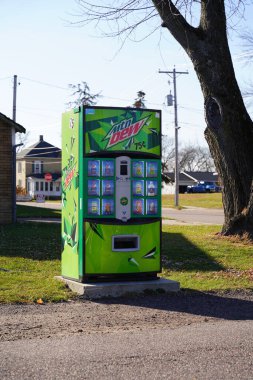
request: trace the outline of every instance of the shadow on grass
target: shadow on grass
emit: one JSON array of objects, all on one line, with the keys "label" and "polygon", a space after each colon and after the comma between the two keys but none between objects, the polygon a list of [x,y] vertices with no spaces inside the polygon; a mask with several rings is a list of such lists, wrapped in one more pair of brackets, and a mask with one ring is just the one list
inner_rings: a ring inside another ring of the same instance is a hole
[{"label": "shadow on grass", "polygon": [[41,206],[42,207],[37,207],[21,205],[17,205],[17,217],[20,218],[61,218],[61,210],[57,209],[52,209]]},{"label": "shadow on grass", "polygon": [[0,256],[12,258],[13,257],[21,257],[26,259],[41,260],[51,260],[60,259],[61,251],[61,228],[60,224],[32,223],[17,223],[12,225],[4,225],[0,226]]},{"label": "shadow on grass", "polygon": [[[135,307],[148,308],[170,312],[178,312],[208,317],[221,318],[227,320],[253,320],[253,301],[249,300],[240,299],[240,292],[232,291],[228,297],[228,293],[219,294],[187,290],[182,290],[178,293],[155,294],[140,296],[123,297],[116,299],[95,300],[104,304],[121,304]],[[253,292],[251,292],[251,298],[253,298]]]},{"label": "shadow on grass", "polygon": [[162,232],[162,265],[165,270],[196,271],[217,271],[224,270],[224,267],[213,258],[204,251],[197,247],[192,242],[185,238],[184,234],[176,233]]}]

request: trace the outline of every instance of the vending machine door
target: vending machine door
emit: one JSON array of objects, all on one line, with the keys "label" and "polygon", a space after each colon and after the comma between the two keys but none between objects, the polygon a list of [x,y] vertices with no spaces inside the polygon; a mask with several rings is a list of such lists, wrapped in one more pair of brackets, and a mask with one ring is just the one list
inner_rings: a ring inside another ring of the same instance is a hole
[{"label": "vending machine door", "polygon": [[121,156],[116,158],[116,219],[126,222],[131,216],[131,161],[129,157],[125,156]]}]

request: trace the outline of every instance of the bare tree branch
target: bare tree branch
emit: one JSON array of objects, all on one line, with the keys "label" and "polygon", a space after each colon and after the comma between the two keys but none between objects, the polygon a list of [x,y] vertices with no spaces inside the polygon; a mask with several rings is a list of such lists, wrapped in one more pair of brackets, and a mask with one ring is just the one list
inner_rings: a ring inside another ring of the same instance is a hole
[{"label": "bare tree branch", "polygon": [[96,104],[97,100],[100,96],[100,93],[95,94],[91,94],[90,89],[88,85],[85,81],[82,81],[82,83],[74,84],[69,84],[69,88],[73,90],[73,92],[70,96],[74,97],[74,101],[70,101],[67,105],[69,108],[76,107],[83,105],[86,105],[91,106]]}]

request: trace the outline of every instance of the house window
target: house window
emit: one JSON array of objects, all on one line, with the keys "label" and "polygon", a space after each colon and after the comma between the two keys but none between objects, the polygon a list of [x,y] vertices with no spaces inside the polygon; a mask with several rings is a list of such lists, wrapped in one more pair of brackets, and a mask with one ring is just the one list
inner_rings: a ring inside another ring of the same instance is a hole
[{"label": "house window", "polygon": [[20,162],[18,162],[18,173],[22,173],[22,163]]},{"label": "house window", "polygon": [[43,182],[40,182],[40,191],[43,191],[44,189]]},{"label": "house window", "polygon": [[60,190],[60,182],[56,182],[56,188],[55,188],[58,193]]},{"label": "house window", "polygon": [[39,191],[39,183],[37,180],[35,183],[35,191]]},{"label": "house window", "polygon": [[32,166],[32,170],[34,174],[41,174],[43,171],[43,162],[41,161],[33,161]]}]

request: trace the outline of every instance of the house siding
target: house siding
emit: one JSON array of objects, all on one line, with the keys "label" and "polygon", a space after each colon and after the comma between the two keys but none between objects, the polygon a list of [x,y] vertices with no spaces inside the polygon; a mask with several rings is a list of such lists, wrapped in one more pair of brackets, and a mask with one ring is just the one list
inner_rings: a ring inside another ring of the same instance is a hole
[{"label": "house siding", "polygon": [[[27,194],[33,198],[38,199],[36,198],[42,196],[46,197],[59,198],[61,197],[61,158],[60,149],[55,147],[59,156],[60,157],[55,157],[55,153],[52,152],[53,157],[50,157],[48,152],[51,152],[52,145],[50,145],[47,152],[46,146],[41,146],[42,154],[38,145],[34,145],[29,152],[29,148],[26,148],[25,152],[28,154],[22,156],[22,150],[17,158],[17,163],[16,176],[17,184],[22,181],[22,187],[25,188]],[[47,173],[52,174],[54,178],[53,181],[47,182],[44,176]],[[38,173],[34,171],[36,161],[40,161],[41,165],[38,169]],[[18,173],[18,164],[22,162],[22,173]],[[40,139],[39,145],[47,143]],[[45,152],[45,157],[43,154]],[[37,151],[38,155],[36,156]],[[55,178],[59,177],[59,179]]]},{"label": "house siding", "polygon": [[12,128],[4,123],[0,121],[0,132],[1,136],[0,141],[0,224],[7,224],[12,222],[13,208],[12,204],[13,182],[12,174],[13,170],[12,165]]},{"label": "house siding", "polygon": [[[19,183],[21,183],[21,187],[25,189],[26,187],[26,168],[25,161],[17,161],[16,170],[16,186],[19,186]],[[19,164],[21,164],[21,172],[19,172]]]}]

